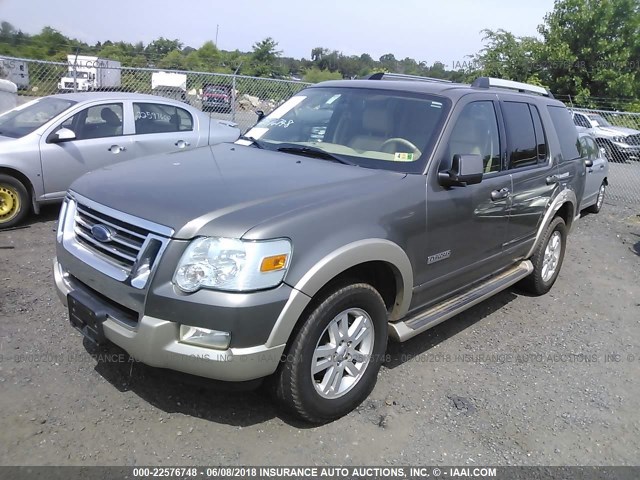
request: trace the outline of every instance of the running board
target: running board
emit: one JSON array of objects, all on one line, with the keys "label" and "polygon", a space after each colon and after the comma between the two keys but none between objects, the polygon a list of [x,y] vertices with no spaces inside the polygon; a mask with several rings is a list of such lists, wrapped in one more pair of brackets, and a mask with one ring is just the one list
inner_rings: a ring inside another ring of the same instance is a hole
[{"label": "running board", "polygon": [[409,339],[441,323],[481,302],[499,292],[509,287],[533,272],[533,265],[528,259],[513,267],[463,292],[458,295],[406,319],[389,324],[389,333],[390,337],[401,342]]}]

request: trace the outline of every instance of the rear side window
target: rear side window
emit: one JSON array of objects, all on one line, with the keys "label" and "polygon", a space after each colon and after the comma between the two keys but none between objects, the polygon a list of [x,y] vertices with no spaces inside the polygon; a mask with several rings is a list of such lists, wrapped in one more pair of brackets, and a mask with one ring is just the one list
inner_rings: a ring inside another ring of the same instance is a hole
[{"label": "rear side window", "polygon": [[519,102],[503,102],[502,108],[505,122],[508,134],[509,154],[509,168],[511,169],[524,167],[538,164],[538,146],[533,118],[528,104]]},{"label": "rear side window", "polygon": [[560,144],[562,157],[562,161],[569,161],[580,157],[580,149],[577,130],[569,112],[565,107],[555,106],[548,106],[548,110],[557,133]]},{"label": "rear side window", "polygon": [[547,161],[547,155],[548,151],[546,138],[540,115],[540,114],[536,106],[532,105],[529,105],[530,110],[534,124],[534,129],[536,138],[538,162],[542,163]]},{"label": "rear side window", "polygon": [[133,104],[134,111],[135,129],[136,134],[165,133],[185,131],[189,131],[193,130],[193,120],[189,112],[181,108],[170,105],[151,103],[136,103]]}]

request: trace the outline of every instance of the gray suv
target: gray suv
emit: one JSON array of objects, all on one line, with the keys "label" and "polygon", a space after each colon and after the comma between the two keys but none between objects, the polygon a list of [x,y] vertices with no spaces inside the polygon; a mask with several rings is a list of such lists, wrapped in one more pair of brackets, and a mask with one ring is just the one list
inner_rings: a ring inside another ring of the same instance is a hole
[{"label": "gray suv", "polygon": [[347,414],[372,392],[389,338],[405,341],[516,283],[533,294],[545,294],[554,284],[563,261],[568,231],[578,215],[585,182],[585,164],[579,153],[577,131],[565,106],[539,87],[484,78],[471,85],[397,79],[379,75],[373,79],[325,82],[303,90],[272,112],[236,142],[122,163],[85,175],[72,185],[60,213],[54,274],[59,297],[69,309],[71,324],[96,343],[112,342],[149,365],[227,381],[244,381],[267,377],[280,404],[309,422],[323,423]]}]

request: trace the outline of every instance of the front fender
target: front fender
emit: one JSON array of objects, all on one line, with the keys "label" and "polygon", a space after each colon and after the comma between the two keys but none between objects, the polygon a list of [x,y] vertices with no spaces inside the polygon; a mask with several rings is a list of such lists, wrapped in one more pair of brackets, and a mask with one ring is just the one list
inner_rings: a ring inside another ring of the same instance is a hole
[{"label": "front fender", "polygon": [[374,238],[356,241],[343,246],[333,251],[314,264],[294,286],[294,290],[277,320],[266,345],[273,346],[285,344],[304,310],[315,295],[333,279],[350,268],[370,261],[382,261],[388,263],[394,272],[397,292],[395,303],[390,315],[390,320],[397,320],[406,314],[410,306],[413,283],[413,272],[410,261],[403,249],[395,243],[385,239]]}]

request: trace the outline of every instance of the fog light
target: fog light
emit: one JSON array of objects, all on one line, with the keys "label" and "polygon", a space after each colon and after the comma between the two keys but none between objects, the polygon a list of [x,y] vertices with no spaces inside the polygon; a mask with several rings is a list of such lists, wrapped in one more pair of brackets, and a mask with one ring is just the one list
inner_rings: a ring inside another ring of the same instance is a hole
[{"label": "fog light", "polygon": [[200,327],[196,327],[185,325],[180,325],[180,340],[181,342],[205,347],[219,349],[228,349],[230,342],[230,333],[228,332],[213,330]]}]

